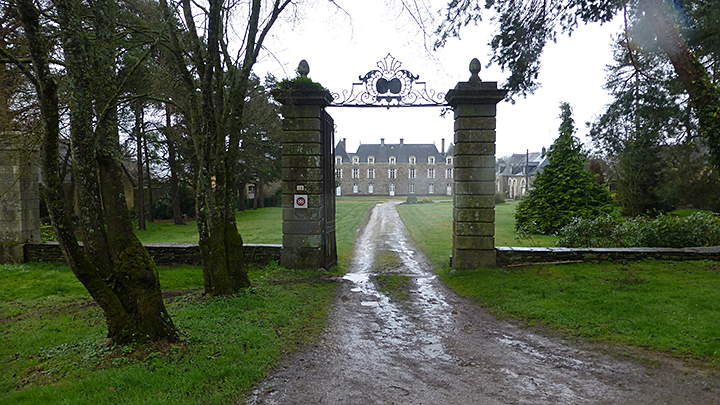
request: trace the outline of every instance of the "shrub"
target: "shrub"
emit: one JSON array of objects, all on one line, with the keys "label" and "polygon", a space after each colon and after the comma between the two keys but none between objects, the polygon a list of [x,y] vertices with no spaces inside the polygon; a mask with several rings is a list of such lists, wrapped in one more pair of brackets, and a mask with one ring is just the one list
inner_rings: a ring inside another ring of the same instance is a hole
[{"label": "shrub", "polygon": [[429,203],[433,202],[427,197],[424,197],[421,202],[424,203]]},{"label": "shrub", "polygon": [[560,231],[556,245],[570,247],[685,247],[712,246],[720,245],[720,216],[714,213],[698,212],[684,218],[667,215],[662,215],[653,220],[645,217],[637,217],[618,223],[609,216],[605,216],[592,219],[575,219]]},{"label": "shrub", "polygon": [[410,204],[414,204],[418,202],[417,197],[412,195],[406,198],[406,203]]},{"label": "shrub", "polygon": [[500,204],[505,203],[505,195],[501,193],[496,193],[495,196],[495,204]]}]

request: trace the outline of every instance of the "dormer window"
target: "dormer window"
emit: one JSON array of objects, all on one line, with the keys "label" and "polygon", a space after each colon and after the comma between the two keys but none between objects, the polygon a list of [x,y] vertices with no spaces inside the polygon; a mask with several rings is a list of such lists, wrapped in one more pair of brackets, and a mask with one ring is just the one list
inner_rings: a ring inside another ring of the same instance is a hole
[{"label": "dormer window", "polygon": [[359,164],[360,159],[359,158],[358,156],[354,156],[352,159],[352,163],[355,164]]},{"label": "dormer window", "polygon": [[447,157],[446,160],[446,164],[450,165],[451,163],[452,165],[452,157]]},{"label": "dormer window", "polygon": [[337,165],[341,165],[342,163],[342,157],[340,156],[336,156],[336,163]]},{"label": "dormer window", "polygon": [[416,164],[416,160],[417,160],[415,156],[410,156],[409,159],[409,164],[413,165]]},{"label": "dormer window", "polygon": [[392,156],[389,159],[389,164],[391,165],[395,165],[396,163],[396,157]]},{"label": "dormer window", "polygon": [[429,156],[428,159],[428,163],[431,164],[435,164],[435,157],[433,156]]},{"label": "dormer window", "polygon": [[374,156],[370,156],[366,159],[368,160],[368,164],[370,165],[374,165],[375,161],[375,160]]}]

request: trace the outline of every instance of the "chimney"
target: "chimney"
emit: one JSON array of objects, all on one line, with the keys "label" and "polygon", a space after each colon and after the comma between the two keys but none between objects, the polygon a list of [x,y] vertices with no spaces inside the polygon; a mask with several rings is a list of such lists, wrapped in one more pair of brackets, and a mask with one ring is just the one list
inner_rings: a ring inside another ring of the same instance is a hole
[{"label": "chimney", "polygon": [[546,153],[546,148],[544,147],[542,147],[542,152],[541,156],[544,157]]},{"label": "chimney", "polygon": [[343,138],[342,142],[344,149],[346,146],[346,138]]},{"label": "chimney", "polygon": [[399,139],[399,144],[402,146],[404,143],[404,139],[402,138]]},{"label": "chimney", "polygon": [[380,141],[380,145],[383,146],[384,146],[384,138],[381,138]]},{"label": "chimney", "polygon": [[443,137],[441,140],[441,149],[440,153],[445,153],[445,140]]}]

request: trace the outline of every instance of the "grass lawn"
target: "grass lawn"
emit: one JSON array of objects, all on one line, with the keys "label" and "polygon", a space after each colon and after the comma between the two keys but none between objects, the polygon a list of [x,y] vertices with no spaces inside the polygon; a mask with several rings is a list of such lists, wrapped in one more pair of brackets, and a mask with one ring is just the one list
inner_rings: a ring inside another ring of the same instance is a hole
[{"label": "grass lawn", "polygon": [[[553,266],[535,266],[511,269],[480,269],[473,271],[449,271],[448,260],[451,250],[452,205],[440,204],[400,205],[398,209],[412,236],[436,267],[442,281],[459,294],[473,299],[499,317],[511,317],[532,325],[544,325],[588,340],[617,342],[666,352],[713,366],[720,362],[720,276],[720,262],[668,262],[650,261],[631,263],[572,264]],[[512,240],[513,223],[512,214],[517,203],[511,202],[496,206],[496,245],[526,246],[529,240]],[[540,245],[551,246],[555,238],[541,237],[536,240]]]}]

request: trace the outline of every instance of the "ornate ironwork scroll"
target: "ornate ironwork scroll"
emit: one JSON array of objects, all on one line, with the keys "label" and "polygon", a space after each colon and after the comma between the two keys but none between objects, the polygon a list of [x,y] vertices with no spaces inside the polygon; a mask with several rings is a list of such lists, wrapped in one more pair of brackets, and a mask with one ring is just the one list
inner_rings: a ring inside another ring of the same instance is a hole
[{"label": "ornate ironwork scroll", "polygon": [[445,93],[437,92],[427,89],[425,82],[418,81],[419,77],[407,70],[401,69],[402,63],[389,54],[385,58],[376,63],[379,69],[372,70],[359,77],[360,82],[352,84],[352,88],[341,93],[333,93],[333,101],[331,106],[344,107],[387,107],[420,106],[447,106],[445,99]]}]

